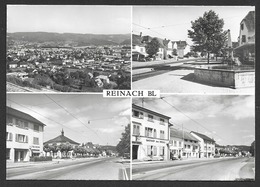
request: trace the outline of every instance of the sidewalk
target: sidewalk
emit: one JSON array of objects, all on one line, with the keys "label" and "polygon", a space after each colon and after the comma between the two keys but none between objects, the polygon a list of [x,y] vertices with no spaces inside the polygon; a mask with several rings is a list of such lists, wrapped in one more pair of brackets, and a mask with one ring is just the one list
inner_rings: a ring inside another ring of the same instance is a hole
[{"label": "sidewalk", "polygon": [[90,160],[97,159],[95,158],[72,158],[68,159],[54,159],[51,161],[45,161],[33,162],[27,161],[29,162],[6,162],[6,169],[15,168],[25,167],[36,166],[46,165],[63,163],[65,162],[82,161],[83,159]]},{"label": "sidewalk", "polygon": [[136,160],[132,161],[132,165],[150,164],[159,163],[169,164],[172,163],[186,162],[193,161],[197,161],[212,160],[222,159],[235,158],[233,157],[227,157],[211,158],[195,158],[189,157],[191,158],[184,158],[176,160],[172,160],[160,161],[144,161]]}]

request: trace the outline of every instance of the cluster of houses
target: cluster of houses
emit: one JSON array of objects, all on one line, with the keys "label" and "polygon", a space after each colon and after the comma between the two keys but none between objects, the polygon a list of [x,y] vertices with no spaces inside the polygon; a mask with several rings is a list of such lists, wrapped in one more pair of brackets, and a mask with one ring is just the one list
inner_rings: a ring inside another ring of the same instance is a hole
[{"label": "cluster of houses", "polygon": [[[207,136],[207,135],[193,131],[189,132],[175,128],[169,121],[170,117],[165,115],[140,106],[133,104],[132,107],[132,160],[140,160],[144,161],[157,160],[183,159],[190,158],[213,158],[220,153],[215,150],[225,149],[229,149],[230,147],[221,146],[217,145],[214,139]],[[232,147],[235,149],[235,146]]]},{"label": "cluster of houses", "polygon": [[[155,39],[159,42],[159,47],[158,51],[155,55],[155,60],[173,59],[177,60],[179,58],[183,58],[186,54],[190,52],[190,45],[185,41],[173,41],[165,39],[157,38]],[[146,57],[148,57],[145,46],[153,39],[151,36],[142,36],[142,33],[139,35],[132,34],[132,57],[133,61],[145,61]]]},{"label": "cluster of houses", "polygon": [[[30,158],[42,156],[51,156],[54,158],[61,158],[66,157],[73,158],[76,154],[73,149],[81,144],[69,138],[64,135],[64,131],[62,130],[60,135],[48,141],[44,142],[44,128],[46,125],[41,122],[28,114],[8,106],[6,108],[6,162],[17,162],[30,161]],[[102,147],[98,144],[94,144],[89,142],[83,146],[87,151],[89,156],[93,156],[97,148],[98,150],[98,156],[107,156],[107,151],[100,149]],[[68,144],[73,148],[65,154],[65,153],[61,151],[53,152],[48,152],[44,151],[44,146],[49,145],[54,145],[58,146],[62,144]],[[112,156],[117,154],[114,150],[109,150]]]},{"label": "cluster of houses", "polygon": [[30,77],[34,77],[40,73],[55,74],[64,71],[74,72],[77,71],[83,71],[94,72],[92,71],[98,72],[101,77],[96,79],[97,85],[101,88],[105,80],[106,81],[109,80],[108,75],[120,71],[130,74],[131,70],[131,46],[91,46],[83,48],[62,47],[42,48],[26,48],[26,46],[21,46],[17,47],[14,42],[13,47],[9,47],[7,54],[7,63],[8,75],[14,75],[19,78],[24,79]]}]

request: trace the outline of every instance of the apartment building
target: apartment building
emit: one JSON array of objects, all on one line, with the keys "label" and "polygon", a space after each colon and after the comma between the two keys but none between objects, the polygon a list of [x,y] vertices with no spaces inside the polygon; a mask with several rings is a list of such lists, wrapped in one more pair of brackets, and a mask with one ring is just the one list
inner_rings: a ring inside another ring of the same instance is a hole
[{"label": "apartment building", "polygon": [[45,124],[44,124],[30,115],[15,109],[7,106],[6,109],[6,160],[9,162],[14,162],[29,161],[31,157],[38,156],[43,153],[43,136],[44,128]]},{"label": "apartment building", "polygon": [[203,158],[204,157],[209,158],[214,157],[215,153],[215,141],[207,136],[203,134],[197,132],[193,132],[193,130],[191,133],[195,138],[199,140],[199,158]]},{"label": "apartment building", "polygon": [[169,131],[170,125],[169,121],[170,117],[156,112],[143,107],[133,104],[132,107],[132,129],[131,127],[132,133],[132,159],[143,160],[168,160],[170,155],[169,154],[169,138],[170,136]]},{"label": "apartment building", "polygon": [[174,158],[190,158],[190,157],[194,158],[198,158],[199,156],[199,140],[197,139],[188,132],[174,128],[171,128],[170,131],[170,150]]}]

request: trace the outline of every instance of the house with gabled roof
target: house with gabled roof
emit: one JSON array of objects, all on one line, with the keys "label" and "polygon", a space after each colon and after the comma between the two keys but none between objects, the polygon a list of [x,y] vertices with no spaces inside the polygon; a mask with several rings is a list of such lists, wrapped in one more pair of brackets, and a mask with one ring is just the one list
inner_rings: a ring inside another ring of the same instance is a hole
[{"label": "house with gabled roof", "polygon": [[189,157],[198,158],[199,156],[199,140],[193,136],[193,135],[188,132],[174,128],[170,128],[170,150],[173,157],[178,158],[191,158]]},{"label": "house with gabled roof", "polygon": [[211,158],[214,157],[215,153],[215,140],[203,134],[197,132],[191,131],[190,133],[197,139],[199,140],[199,158],[203,158],[203,157],[207,158]]},{"label": "house with gabled roof", "polygon": [[189,51],[190,53],[190,48],[189,44],[185,41],[183,41],[179,40],[181,41],[173,41],[172,44],[173,42],[173,46],[177,51],[177,53],[178,57],[183,58],[185,54],[186,55]]},{"label": "house with gabled roof", "polygon": [[250,11],[242,20],[240,24],[240,28],[238,40],[239,46],[234,49],[235,53],[241,59],[239,59],[242,63],[243,64],[254,64],[255,62],[255,11]]}]

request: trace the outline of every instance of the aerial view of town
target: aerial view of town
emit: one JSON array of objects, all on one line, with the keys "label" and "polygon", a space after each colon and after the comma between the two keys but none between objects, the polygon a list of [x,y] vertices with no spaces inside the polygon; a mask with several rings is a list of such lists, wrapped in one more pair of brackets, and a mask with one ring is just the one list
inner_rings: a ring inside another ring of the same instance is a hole
[{"label": "aerial view of town", "polygon": [[[131,89],[131,55],[130,14],[130,8],[110,7],[95,7],[95,9],[88,7],[70,7],[70,11],[79,11],[83,17],[77,19],[83,19],[87,17],[92,24],[92,27],[97,27],[97,30],[87,27],[72,27],[79,26],[79,22],[73,25],[74,18],[68,19],[64,14],[69,7],[27,6],[15,6],[8,6],[7,17],[8,21],[6,54],[7,92],[100,92],[104,89]],[[45,12],[51,12],[52,9],[61,13],[57,16],[55,26],[48,22],[48,17]],[[18,12],[29,11],[33,12],[37,11],[37,17],[32,17],[29,13],[19,17],[15,16]],[[19,24],[19,19],[27,19],[31,20],[29,29],[23,24]],[[98,23],[104,18],[111,20],[115,19],[118,25],[111,25],[113,21],[102,24]],[[99,17],[92,20],[90,18],[92,11],[100,12]],[[125,21],[124,25],[129,25],[123,30],[118,28],[122,21],[121,20]],[[110,10],[117,10],[117,12],[109,15],[105,14]],[[61,24],[60,28],[55,30],[57,24]],[[119,14],[124,11],[120,20]],[[70,26],[74,29],[65,29]],[[38,22],[42,22],[39,28]],[[103,27],[109,27],[107,30]]]}]

